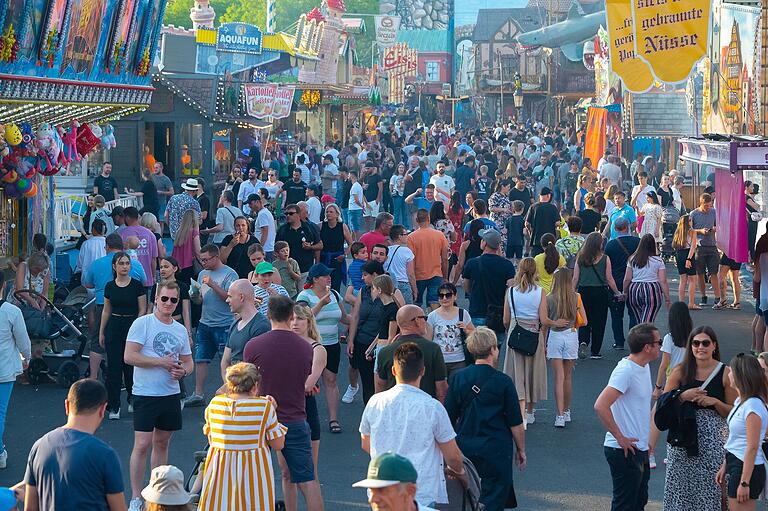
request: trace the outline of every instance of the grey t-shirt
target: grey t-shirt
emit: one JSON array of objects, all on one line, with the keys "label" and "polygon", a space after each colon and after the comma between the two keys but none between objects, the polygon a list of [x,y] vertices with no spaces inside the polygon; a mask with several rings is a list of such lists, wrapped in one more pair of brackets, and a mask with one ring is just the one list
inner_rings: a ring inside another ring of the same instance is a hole
[{"label": "grey t-shirt", "polygon": [[243,329],[238,329],[239,320],[235,321],[230,328],[229,333],[229,338],[226,346],[231,349],[231,363],[234,364],[243,361],[243,351],[247,343],[252,339],[271,330],[271,324],[263,314],[257,312],[256,314]]},{"label": "grey t-shirt", "polygon": [[[173,189],[172,183],[169,177],[164,174],[162,175],[158,175],[154,174],[152,177],[153,182],[158,192],[163,191],[172,191]],[[158,203],[161,208],[165,207],[167,203],[169,196],[158,193]]]},{"label": "grey t-shirt", "polygon": [[208,276],[226,291],[233,282],[239,278],[237,272],[228,266],[224,265],[217,270],[201,270],[198,280],[202,287],[201,291],[203,298],[201,318],[200,323],[210,327],[229,327],[234,318],[229,306],[226,301],[221,299],[211,288],[203,284],[203,277]]},{"label": "grey t-shirt", "polygon": [[[710,229],[716,225],[716,215],[715,208],[712,208],[706,213],[697,208],[690,212],[690,215],[693,229],[709,228]],[[707,234],[697,234],[697,246],[712,247],[716,247],[715,232],[710,230]]]},{"label": "grey t-shirt", "polygon": [[106,498],[108,494],[121,494],[124,490],[120,461],[114,449],[96,436],[70,428],[60,427],[44,435],[35,442],[30,451],[24,480],[26,484],[36,486],[39,497],[39,509],[46,511],[110,510]]}]

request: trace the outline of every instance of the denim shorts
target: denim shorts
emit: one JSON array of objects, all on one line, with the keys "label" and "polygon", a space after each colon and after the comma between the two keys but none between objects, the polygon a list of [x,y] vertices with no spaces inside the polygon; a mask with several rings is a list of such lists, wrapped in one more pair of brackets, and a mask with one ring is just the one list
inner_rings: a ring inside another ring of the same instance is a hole
[{"label": "denim shorts", "polygon": [[195,354],[195,362],[201,362],[206,363],[211,361],[217,353],[222,354],[227,343],[229,327],[212,327],[199,322],[196,333]]},{"label": "denim shorts", "polygon": [[398,282],[397,287],[403,295],[406,304],[413,304],[413,291],[411,287],[409,282]]},{"label": "denim shorts", "polygon": [[315,479],[313,460],[312,455],[310,425],[305,421],[300,422],[285,423],[287,430],[284,446],[281,453],[285,459],[289,470],[291,483],[297,484],[312,481]]},{"label": "denim shorts", "polygon": [[353,231],[360,231],[362,227],[362,218],[363,214],[362,210],[348,210],[349,228]]}]

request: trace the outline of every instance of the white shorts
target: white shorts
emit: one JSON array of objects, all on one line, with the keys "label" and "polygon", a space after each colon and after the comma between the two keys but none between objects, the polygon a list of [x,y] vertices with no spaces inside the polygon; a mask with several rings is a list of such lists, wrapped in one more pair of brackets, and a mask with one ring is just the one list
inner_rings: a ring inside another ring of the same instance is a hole
[{"label": "white shorts", "polygon": [[548,359],[555,359],[574,360],[578,358],[578,330],[567,329],[563,331],[555,331],[550,328],[547,345],[546,355]]},{"label": "white shorts", "polygon": [[376,201],[369,201],[369,206],[365,208],[363,216],[366,217],[375,217],[379,214],[380,204]]}]

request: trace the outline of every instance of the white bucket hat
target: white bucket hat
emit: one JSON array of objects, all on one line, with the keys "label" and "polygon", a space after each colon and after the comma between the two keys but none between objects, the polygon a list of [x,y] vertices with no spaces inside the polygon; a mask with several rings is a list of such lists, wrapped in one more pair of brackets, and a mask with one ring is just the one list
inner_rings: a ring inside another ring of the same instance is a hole
[{"label": "white bucket hat", "polygon": [[141,494],[146,502],[165,505],[181,505],[188,504],[190,500],[190,496],[184,489],[184,476],[181,470],[174,466],[170,465],[161,465],[152,470],[149,485],[142,490]]}]

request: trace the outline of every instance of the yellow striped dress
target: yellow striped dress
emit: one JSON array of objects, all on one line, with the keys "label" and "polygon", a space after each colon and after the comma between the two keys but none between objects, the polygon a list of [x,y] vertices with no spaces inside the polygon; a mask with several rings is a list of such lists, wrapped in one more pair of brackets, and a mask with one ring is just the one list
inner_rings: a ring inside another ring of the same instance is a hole
[{"label": "yellow striped dress", "polygon": [[278,422],[275,408],[270,401],[262,397],[235,400],[223,395],[215,397],[206,408],[204,432],[209,438],[209,450],[204,469],[203,483],[198,510],[210,511],[275,511],[275,494],[271,456],[268,441],[286,434],[287,428]]}]

